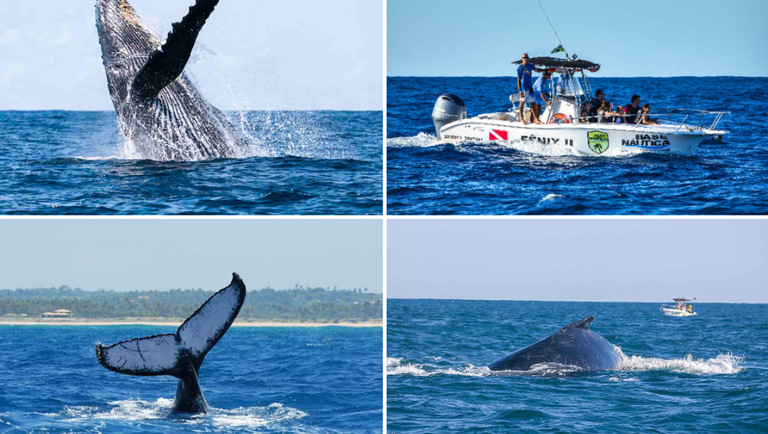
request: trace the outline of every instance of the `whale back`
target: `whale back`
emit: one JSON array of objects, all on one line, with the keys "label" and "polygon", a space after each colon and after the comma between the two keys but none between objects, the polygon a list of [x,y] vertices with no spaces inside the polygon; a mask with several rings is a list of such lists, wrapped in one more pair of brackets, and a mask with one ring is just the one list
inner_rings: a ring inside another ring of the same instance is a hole
[{"label": "whale back", "polygon": [[576,366],[584,370],[607,370],[614,369],[620,364],[620,355],[614,346],[604,338],[589,330],[589,324],[595,319],[591,316],[581,320],[567,325],[554,334],[540,341],[516,351],[491,363],[488,368],[495,371],[507,370],[520,371],[527,371],[533,366],[539,364],[555,364]]}]

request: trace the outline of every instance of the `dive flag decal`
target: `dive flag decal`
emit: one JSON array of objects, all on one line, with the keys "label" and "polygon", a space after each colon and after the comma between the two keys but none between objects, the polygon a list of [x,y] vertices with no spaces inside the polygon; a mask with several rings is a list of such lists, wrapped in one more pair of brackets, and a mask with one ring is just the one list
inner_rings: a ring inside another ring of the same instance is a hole
[{"label": "dive flag decal", "polygon": [[497,140],[508,140],[508,132],[503,130],[492,130],[489,134],[489,139],[490,141]]}]

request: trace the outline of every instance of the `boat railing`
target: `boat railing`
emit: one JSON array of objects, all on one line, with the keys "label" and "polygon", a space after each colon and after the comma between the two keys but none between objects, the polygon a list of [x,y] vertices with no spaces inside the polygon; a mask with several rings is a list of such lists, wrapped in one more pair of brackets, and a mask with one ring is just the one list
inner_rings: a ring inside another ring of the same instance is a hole
[{"label": "boat railing", "polygon": [[[677,131],[679,131],[685,127],[688,131],[703,130],[715,130],[725,114],[730,114],[730,112],[720,111],[712,111],[688,109],[659,109],[648,115],[649,118],[657,120],[663,125],[667,125],[678,126]],[[617,116],[623,119],[625,125],[628,118],[636,118],[636,124],[641,126],[642,113],[636,114],[627,114],[601,117],[599,116],[589,116],[580,118],[581,123],[585,119],[592,123],[615,123]],[[696,120],[695,124],[691,123],[685,123],[690,120]]]}]

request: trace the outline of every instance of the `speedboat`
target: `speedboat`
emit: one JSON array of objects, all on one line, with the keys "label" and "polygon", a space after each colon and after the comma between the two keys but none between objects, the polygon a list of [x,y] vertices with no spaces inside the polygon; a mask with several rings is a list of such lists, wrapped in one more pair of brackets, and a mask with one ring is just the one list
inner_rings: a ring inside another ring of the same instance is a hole
[{"label": "speedboat", "polygon": [[692,310],[692,305],[688,304],[690,300],[682,298],[675,298],[676,306],[666,305],[662,305],[661,309],[664,314],[668,316],[683,317],[691,316],[695,316],[698,314]]},{"label": "speedboat", "polygon": [[[527,124],[520,121],[519,94],[509,96],[514,106],[507,111],[482,114],[467,119],[465,103],[456,95],[444,94],[439,97],[434,107],[432,115],[438,139],[444,143],[469,142],[518,142],[548,146],[560,146],[572,148],[579,154],[594,156],[615,156],[628,153],[643,152],[666,153],[689,157],[703,141],[710,138],[718,141],[729,132],[716,129],[725,112],[690,110],[663,110],[652,113],[659,125],[627,123],[597,122],[603,119],[586,119],[593,122],[583,122],[580,118],[585,103],[592,100],[592,91],[585,70],[595,74],[602,65],[573,57],[569,58],[567,54],[565,59],[550,57],[533,57],[528,60],[538,69],[545,69],[561,75],[556,86],[554,78],[549,82],[549,95],[553,95],[550,105],[544,108],[540,117],[543,124],[534,124],[529,108],[525,108],[523,114]],[[625,121],[634,121],[635,115],[623,115]]]}]

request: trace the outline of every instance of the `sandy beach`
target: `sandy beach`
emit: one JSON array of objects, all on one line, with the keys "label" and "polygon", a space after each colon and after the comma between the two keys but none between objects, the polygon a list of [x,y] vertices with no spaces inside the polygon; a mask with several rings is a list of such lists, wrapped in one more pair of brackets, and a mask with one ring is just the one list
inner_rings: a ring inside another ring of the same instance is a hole
[{"label": "sandy beach", "polygon": [[[135,325],[164,326],[177,327],[183,323],[184,319],[174,318],[115,318],[93,319],[81,319],[77,318],[69,319],[52,319],[50,320],[38,318],[0,318],[0,325],[37,325],[60,326],[102,326]],[[259,321],[235,321],[232,327],[382,327],[382,321],[343,322],[289,322],[267,321],[263,322]]]}]

